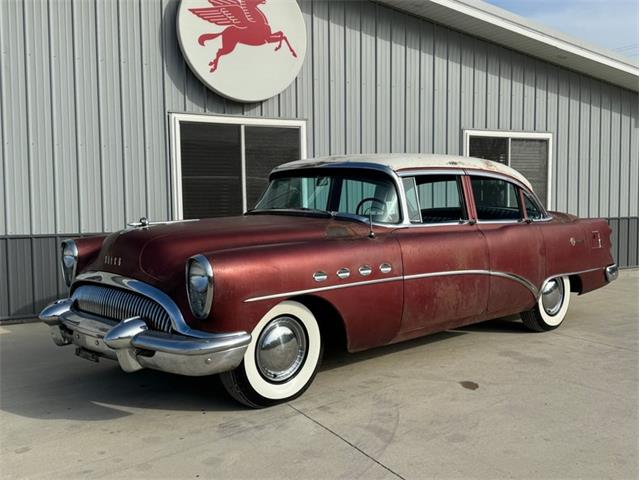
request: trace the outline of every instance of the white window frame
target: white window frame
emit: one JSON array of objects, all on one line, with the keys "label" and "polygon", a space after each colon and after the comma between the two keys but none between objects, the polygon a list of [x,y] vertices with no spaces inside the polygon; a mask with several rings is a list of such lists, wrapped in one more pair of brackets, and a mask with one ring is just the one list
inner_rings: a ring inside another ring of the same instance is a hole
[{"label": "white window frame", "polygon": [[[553,134],[549,132],[533,132],[494,130],[478,130],[471,129],[463,131],[463,155],[468,157],[470,149],[470,137],[493,137],[513,139],[532,139],[547,140],[548,150],[547,175],[547,182],[546,203],[545,208],[549,209],[552,204],[552,171],[553,159],[552,155],[553,151]],[[511,166],[511,141],[508,142],[508,166]]]},{"label": "white window frame", "polygon": [[241,161],[242,205],[243,212],[247,212],[246,171],[245,146],[245,126],[274,127],[284,127],[299,128],[300,134],[300,158],[304,160],[307,156],[307,139],[306,130],[307,124],[306,120],[262,118],[224,115],[193,114],[187,113],[169,113],[170,155],[170,167],[172,220],[183,220],[182,173],[180,127],[180,122],[196,122],[212,124],[240,125]]}]

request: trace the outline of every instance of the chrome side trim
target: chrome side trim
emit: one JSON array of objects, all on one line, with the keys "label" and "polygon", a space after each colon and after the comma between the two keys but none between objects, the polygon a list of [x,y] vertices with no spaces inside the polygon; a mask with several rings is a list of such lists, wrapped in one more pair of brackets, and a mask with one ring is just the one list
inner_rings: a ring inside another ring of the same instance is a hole
[{"label": "chrome side trim", "polygon": [[[485,275],[505,278],[517,282],[529,290],[537,301],[540,297],[541,293],[541,288],[536,287],[533,283],[521,276],[513,273],[479,269],[475,270],[472,269],[468,270],[464,270],[433,272],[418,274],[398,276],[365,281],[356,282],[302,290],[292,291],[244,299],[245,303],[282,298],[333,290],[368,285],[397,281],[401,280],[406,281],[425,278],[460,275]],[[580,271],[556,274],[545,279],[541,285],[545,285],[550,279],[561,276],[577,275],[605,269],[601,267]]]},{"label": "chrome side trim", "polygon": [[[547,277],[542,283],[543,286],[550,280],[557,277],[577,275],[588,273],[601,270],[606,273],[606,267],[597,267],[593,268],[584,270],[565,273],[561,273],[552,275]],[[536,298],[536,299],[540,299],[541,292]]]},{"label": "chrome side trim", "polygon": [[144,282],[108,272],[96,271],[81,274],[77,276],[75,282],[86,282],[113,286],[119,288],[130,290],[152,299],[161,305],[168,314],[171,319],[173,329],[178,333],[197,338],[206,338],[206,334],[192,329],[187,325],[180,310],[175,303],[167,294],[156,288]]},{"label": "chrome side trim", "polygon": [[341,284],[323,287],[313,288],[302,290],[293,291],[248,298],[244,300],[244,303],[249,303],[259,301],[268,300],[287,297],[307,294],[340,289],[388,282],[403,280],[403,276],[398,276],[394,277],[390,277],[381,279],[363,281],[346,284]]},{"label": "chrome side trim", "polygon": [[494,271],[478,269],[479,270],[464,270],[448,271],[409,275],[404,277],[405,280],[409,280],[445,276],[468,275],[486,275],[506,278],[517,282],[529,289],[534,296],[537,296],[538,292],[538,288],[526,279],[516,274],[511,273]]}]

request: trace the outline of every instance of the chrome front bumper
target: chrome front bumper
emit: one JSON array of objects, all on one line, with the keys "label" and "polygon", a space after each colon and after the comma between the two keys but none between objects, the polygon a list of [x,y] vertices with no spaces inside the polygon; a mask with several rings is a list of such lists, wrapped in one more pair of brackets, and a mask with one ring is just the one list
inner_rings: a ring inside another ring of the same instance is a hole
[{"label": "chrome front bumper", "polygon": [[193,330],[189,331],[194,335],[172,334],[149,330],[145,322],[139,317],[128,318],[120,322],[72,310],[73,299],[63,299],[53,303],[40,312],[40,319],[49,326],[54,343],[60,346],[72,344],[77,345],[76,353],[80,356],[94,360],[103,357],[116,360],[124,371],[131,372],[146,368],[190,376],[201,376],[214,374],[234,369],[240,364],[251,338],[250,334],[244,332],[216,334]]}]

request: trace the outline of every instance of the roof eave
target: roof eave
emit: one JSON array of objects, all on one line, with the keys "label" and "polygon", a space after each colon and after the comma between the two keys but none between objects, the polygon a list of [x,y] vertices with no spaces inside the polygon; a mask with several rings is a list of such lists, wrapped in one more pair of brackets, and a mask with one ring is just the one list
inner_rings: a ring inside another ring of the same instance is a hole
[{"label": "roof eave", "polygon": [[638,91],[638,66],[622,56],[598,47],[588,44],[479,0],[377,0],[381,3],[466,33],[518,51],[636,92]]}]

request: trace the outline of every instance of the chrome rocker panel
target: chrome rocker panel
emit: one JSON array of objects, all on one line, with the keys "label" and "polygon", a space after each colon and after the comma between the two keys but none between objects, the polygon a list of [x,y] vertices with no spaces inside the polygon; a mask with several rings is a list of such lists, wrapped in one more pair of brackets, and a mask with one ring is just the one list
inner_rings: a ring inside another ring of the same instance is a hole
[{"label": "chrome rocker panel", "polygon": [[188,376],[205,376],[232,370],[240,364],[252,336],[245,332],[215,334],[192,330],[195,335],[173,334],[148,330],[146,323],[139,317],[128,318],[120,322],[72,310],[73,299],[62,299],[51,304],[40,313],[39,318],[49,326],[54,343],[60,346],[75,344],[78,348],[77,353],[82,356],[93,358],[103,357],[116,360],[125,372],[132,372],[146,368]]}]

